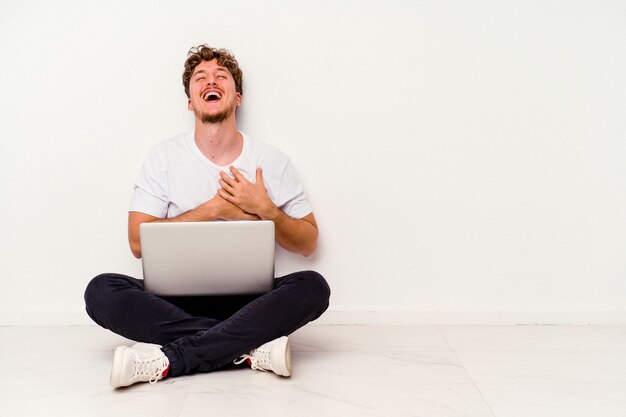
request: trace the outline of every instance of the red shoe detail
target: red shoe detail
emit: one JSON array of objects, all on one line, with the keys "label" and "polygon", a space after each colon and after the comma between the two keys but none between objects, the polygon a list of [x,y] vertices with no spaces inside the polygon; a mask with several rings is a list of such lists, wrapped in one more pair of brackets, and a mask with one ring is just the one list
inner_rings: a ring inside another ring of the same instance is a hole
[{"label": "red shoe detail", "polygon": [[170,367],[168,364],[168,367],[164,370],[162,374],[162,378],[165,378],[167,375],[169,371]]}]

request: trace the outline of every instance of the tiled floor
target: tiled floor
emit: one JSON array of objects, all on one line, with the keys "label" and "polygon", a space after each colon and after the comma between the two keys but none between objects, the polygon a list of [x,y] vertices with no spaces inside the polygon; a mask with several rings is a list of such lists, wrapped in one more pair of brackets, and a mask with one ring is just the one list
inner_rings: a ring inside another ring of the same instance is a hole
[{"label": "tiled floor", "polygon": [[94,326],[26,327],[0,327],[0,414],[4,416],[263,416],[280,417],[285,416],[392,417],[396,416],[567,417],[626,417],[626,326],[473,326],[455,327],[333,326],[311,325],[292,335],[293,376],[287,379],[246,369],[225,371],[163,380],[154,385],[140,384],[121,390],[114,390],[107,384],[114,347],[129,341]]}]

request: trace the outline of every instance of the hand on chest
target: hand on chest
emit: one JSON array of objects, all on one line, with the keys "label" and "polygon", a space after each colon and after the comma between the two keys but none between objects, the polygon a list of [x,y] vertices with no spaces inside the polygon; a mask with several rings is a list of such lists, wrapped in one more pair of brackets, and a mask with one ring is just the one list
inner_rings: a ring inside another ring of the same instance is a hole
[{"label": "hand on chest", "polygon": [[[176,205],[182,212],[188,211],[209,200],[215,196],[219,188],[220,171],[226,173],[229,177],[234,178],[228,167],[209,167],[203,164],[188,164],[177,168],[168,172],[168,179],[169,199],[171,203]],[[271,168],[267,169],[264,168],[263,175],[264,183],[270,199],[276,203],[280,184],[280,178],[276,176]],[[247,165],[242,165],[236,164],[235,166],[248,182],[256,183],[256,165],[251,164]]]}]

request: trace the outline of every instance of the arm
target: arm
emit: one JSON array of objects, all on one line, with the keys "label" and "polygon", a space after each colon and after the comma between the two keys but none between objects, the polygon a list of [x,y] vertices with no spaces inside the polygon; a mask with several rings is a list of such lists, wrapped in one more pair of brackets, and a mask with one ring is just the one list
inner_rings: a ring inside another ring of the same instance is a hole
[{"label": "arm", "polygon": [[307,257],[313,254],[316,250],[318,237],[318,230],[316,221],[312,212],[301,219],[292,218],[284,213],[280,209],[276,208],[276,212],[259,217],[264,220],[272,220],[275,224],[276,241],[283,248],[291,252],[298,253]]},{"label": "arm", "polygon": [[253,214],[247,213],[235,205],[225,200],[220,196],[216,194],[212,199],[193,209],[173,218],[159,218],[140,212],[133,211],[129,212],[128,223],[128,238],[131,251],[136,258],[141,258],[140,230],[140,224],[148,222],[184,222],[201,221],[224,220],[257,220],[260,218]]},{"label": "arm", "polygon": [[306,256],[312,255],[316,251],[318,236],[318,229],[313,212],[300,219],[292,218],[280,210],[270,199],[265,188],[262,176],[262,170],[258,168],[256,174],[256,183],[252,184],[235,168],[231,166],[231,171],[235,177],[235,180],[222,171],[220,182],[221,189],[217,192],[222,198],[236,205],[246,212],[257,215],[261,220],[272,220],[275,224],[276,240],[278,244],[286,250]]}]

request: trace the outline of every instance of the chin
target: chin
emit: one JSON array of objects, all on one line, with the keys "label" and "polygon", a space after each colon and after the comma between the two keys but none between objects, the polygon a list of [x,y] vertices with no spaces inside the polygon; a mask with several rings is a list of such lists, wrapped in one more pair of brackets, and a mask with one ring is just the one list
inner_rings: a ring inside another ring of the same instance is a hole
[{"label": "chin", "polygon": [[219,123],[223,121],[228,118],[229,114],[227,114],[224,112],[219,112],[221,113],[213,114],[207,114],[205,113],[199,116],[203,124],[212,124]]},{"label": "chin", "polygon": [[231,108],[215,113],[210,114],[208,113],[201,113],[197,111],[193,111],[199,119],[205,124],[212,124],[219,123],[227,119],[235,112],[235,108]]}]

